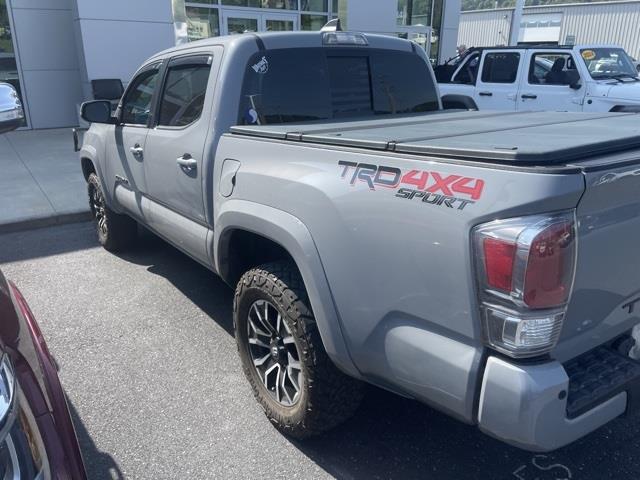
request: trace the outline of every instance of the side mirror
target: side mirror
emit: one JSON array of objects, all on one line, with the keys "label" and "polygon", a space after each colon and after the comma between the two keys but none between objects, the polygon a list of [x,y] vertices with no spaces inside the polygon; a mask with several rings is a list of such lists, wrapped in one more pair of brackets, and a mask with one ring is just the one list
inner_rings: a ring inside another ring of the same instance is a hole
[{"label": "side mirror", "polygon": [[574,90],[579,90],[582,86],[580,82],[578,81],[576,81],[569,84],[569,88],[573,89]]},{"label": "side mirror", "polygon": [[24,119],[24,112],[19,98],[17,92],[13,86],[7,83],[0,83],[0,134],[13,130],[23,125]]},{"label": "side mirror", "polygon": [[112,124],[116,123],[114,118],[111,114],[111,103],[106,100],[98,100],[85,102],[81,105],[80,114],[82,119],[90,123],[101,123]]}]

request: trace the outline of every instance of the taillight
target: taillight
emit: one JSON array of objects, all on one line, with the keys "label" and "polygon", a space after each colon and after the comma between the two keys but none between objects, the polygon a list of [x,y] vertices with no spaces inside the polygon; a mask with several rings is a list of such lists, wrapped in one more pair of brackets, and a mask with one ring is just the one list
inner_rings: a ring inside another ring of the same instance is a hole
[{"label": "taillight", "polygon": [[562,305],[568,300],[573,274],[575,253],[574,248],[574,226],[572,222],[563,221],[548,227],[540,232],[531,243],[526,269],[524,285],[524,303],[532,308],[544,308]]},{"label": "taillight", "polygon": [[480,301],[485,321],[485,337],[489,344],[500,351],[516,357],[540,355],[551,350],[558,339],[572,287],[576,257],[576,238],[575,217],[573,211],[544,215],[540,215],[495,221],[478,226],[473,231]]},{"label": "taillight", "polygon": [[513,267],[515,252],[515,244],[513,243],[494,238],[485,238],[483,241],[483,249],[487,284],[492,288],[507,292],[511,291],[512,283]]}]

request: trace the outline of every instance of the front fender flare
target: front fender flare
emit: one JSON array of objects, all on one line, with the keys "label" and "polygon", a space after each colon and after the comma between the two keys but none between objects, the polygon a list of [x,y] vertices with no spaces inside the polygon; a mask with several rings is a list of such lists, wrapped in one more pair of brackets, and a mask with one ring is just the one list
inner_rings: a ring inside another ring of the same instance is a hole
[{"label": "front fender flare", "polygon": [[98,154],[95,148],[91,145],[84,144],[81,148],[78,154],[82,169],[82,159],[86,159],[91,162],[102,188],[103,195],[106,203],[109,207],[115,210],[113,207],[113,201],[110,190],[107,187],[101,165],[98,160]]},{"label": "front fender flare", "polygon": [[213,255],[216,271],[224,278],[228,268],[225,264],[230,234],[233,230],[240,229],[265,237],[282,246],[291,256],[295,262],[303,279],[324,347],[332,361],[345,373],[356,378],[362,378],[350,357],[342,332],[341,323],[319,254],[312,237],[306,226],[299,219],[288,213],[265,205],[243,200],[232,199],[225,202],[217,213],[214,230]]}]

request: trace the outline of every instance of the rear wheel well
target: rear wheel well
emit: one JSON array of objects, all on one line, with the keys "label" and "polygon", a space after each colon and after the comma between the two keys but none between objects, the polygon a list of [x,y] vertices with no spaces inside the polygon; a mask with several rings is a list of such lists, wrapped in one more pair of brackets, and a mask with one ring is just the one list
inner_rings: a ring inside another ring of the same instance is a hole
[{"label": "rear wheel well", "polygon": [[473,98],[465,95],[455,94],[447,94],[443,95],[441,99],[444,110],[457,109],[474,110],[478,110],[477,104],[475,102]]},{"label": "rear wheel well", "polygon": [[96,173],[96,171],[95,167],[93,163],[90,159],[86,158],[82,158],[81,160],[81,164],[82,170],[85,180],[89,181],[88,180],[89,176],[92,173]]},{"label": "rear wheel well", "polygon": [[220,260],[220,273],[223,279],[233,287],[244,273],[252,268],[263,264],[281,260],[286,260],[291,261],[295,266],[295,262],[287,250],[282,246],[276,242],[261,235],[246,230],[236,229],[225,235],[221,241],[221,245],[224,253]]}]

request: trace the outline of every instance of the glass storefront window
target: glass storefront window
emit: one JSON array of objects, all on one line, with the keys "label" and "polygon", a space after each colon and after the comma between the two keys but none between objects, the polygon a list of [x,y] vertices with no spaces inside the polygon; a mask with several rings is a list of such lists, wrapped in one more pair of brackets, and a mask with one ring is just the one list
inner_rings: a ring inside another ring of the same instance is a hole
[{"label": "glass storefront window", "polygon": [[316,31],[321,29],[328,21],[327,16],[323,15],[313,15],[301,14],[301,30],[305,30]]},{"label": "glass storefront window", "polygon": [[431,16],[432,0],[398,0],[398,10],[397,25],[423,25],[428,26],[431,22]]},{"label": "glass storefront window", "polygon": [[432,35],[430,53],[430,58],[433,64],[437,64],[440,46],[440,33],[443,14],[444,6],[444,0],[433,0],[432,13],[433,22],[432,23]]},{"label": "glass storefront window", "polygon": [[229,34],[240,34],[248,32],[258,32],[258,19],[254,18],[234,17],[228,17],[226,21],[227,21],[227,28]]},{"label": "glass storefront window", "polygon": [[[5,82],[14,85],[22,102],[22,92],[15,53],[13,45],[12,34],[10,25],[6,0],[0,0],[0,82]],[[22,125],[26,125],[25,121]]]},{"label": "glass storefront window", "polygon": [[301,4],[300,6],[301,10],[305,11],[322,12],[328,12],[328,0],[301,0]]},{"label": "glass storefront window", "polygon": [[262,0],[221,0],[221,5],[234,6],[251,7],[256,8],[260,8],[262,5]]},{"label": "glass storefront window", "polygon": [[217,9],[190,7],[186,7],[188,31],[188,40],[191,41],[207,38],[220,35],[219,26],[219,15]]},{"label": "glass storefront window", "polygon": [[221,0],[221,4],[227,6],[234,6],[258,8],[270,8],[277,9],[298,10],[298,0]]},{"label": "glass storefront window", "polygon": [[294,31],[294,24],[293,20],[266,19],[265,24],[266,31]]}]

